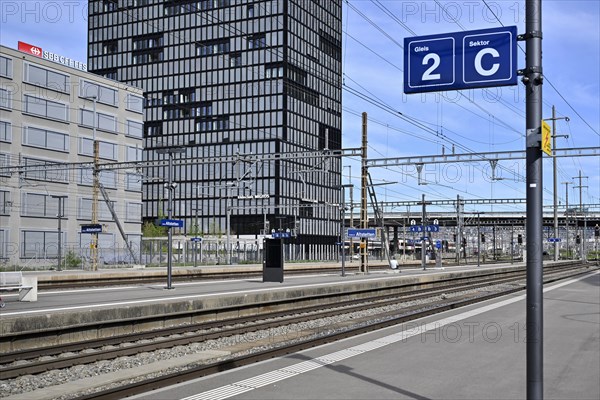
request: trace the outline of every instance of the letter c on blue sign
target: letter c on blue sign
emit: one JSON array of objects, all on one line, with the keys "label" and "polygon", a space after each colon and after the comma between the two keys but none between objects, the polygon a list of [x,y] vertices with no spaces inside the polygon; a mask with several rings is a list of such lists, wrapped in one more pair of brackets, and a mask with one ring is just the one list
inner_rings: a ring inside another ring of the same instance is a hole
[{"label": "letter c on blue sign", "polygon": [[483,76],[490,76],[494,74],[498,71],[500,66],[498,63],[494,63],[490,69],[485,69],[482,64],[482,58],[486,55],[490,55],[495,58],[501,57],[498,51],[493,48],[484,48],[478,52],[474,60],[475,68],[478,73]]}]

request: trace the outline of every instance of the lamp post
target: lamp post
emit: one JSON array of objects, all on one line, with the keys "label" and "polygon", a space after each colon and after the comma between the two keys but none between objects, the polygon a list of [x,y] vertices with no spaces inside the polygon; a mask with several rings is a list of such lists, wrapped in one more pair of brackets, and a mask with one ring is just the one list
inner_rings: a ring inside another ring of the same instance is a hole
[{"label": "lamp post", "polygon": [[567,259],[569,259],[569,223],[570,225],[569,216],[569,212],[568,191],[568,185],[573,183],[571,182],[563,182],[561,183],[565,185],[565,196],[566,194],[565,202],[565,219],[566,237],[566,241]]},{"label": "lamp post", "polygon": [[[477,216],[477,246],[478,250],[477,261],[477,267],[480,267],[481,244],[481,239],[480,220],[480,216],[481,212],[476,212]],[[494,254],[495,252],[495,244],[494,246]]]},{"label": "lamp post", "polygon": [[62,258],[62,226],[61,222],[63,217],[63,200],[68,197],[65,195],[53,195],[50,197],[58,199],[58,211],[57,215],[58,221],[58,265],[57,270],[61,272]]},{"label": "lamp post", "polygon": [[423,235],[421,239],[421,265],[423,270],[426,270],[426,253],[425,255],[426,247],[426,243],[425,239],[426,231],[426,205],[432,202],[425,202],[425,194],[422,194],[422,200],[420,203],[422,206],[422,228],[423,226],[422,233]]},{"label": "lamp post", "polygon": [[231,264],[231,252],[230,254],[231,246],[231,230],[230,226],[231,220],[231,213],[230,196],[231,198],[230,188],[234,185],[227,183],[226,186],[226,197],[225,201],[226,207],[226,264],[229,265]]},{"label": "lamp post", "polygon": [[199,233],[198,224],[198,211],[201,209],[197,207],[193,207],[192,210],[195,213],[194,238],[195,239],[193,243],[195,244],[193,245],[194,251],[194,267],[197,267],[197,256],[198,236],[198,231]]},{"label": "lamp post", "polygon": [[[97,112],[96,110],[97,96],[92,96],[81,97],[84,99],[92,100],[93,104],[93,119],[92,123],[93,139],[93,156],[94,160],[93,173],[92,213],[91,218],[92,219],[91,223],[95,225],[98,224],[98,208],[99,186],[99,144],[96,138],[97,120]],[[98,265],[98,232],[94,232],[92,235],[91,251],[92,265],[92,270],[96,272]]]},{"label": "lamp post", "polygon": [[[168,191],[167,219],[172,219],[172,192],[177,185],[172,181],[172,155],[176,153],[184,153],[186,148],[178,147],[169,147],[167,148],[161,148],[156,150],[158,154],[168,154],[168,180],[165,186]],[[170,226],[167,226],[168,236],[168,242],[167,281],[167,285],[164,289],[173,289],[172,284],[172,231]]]},{"label": "lamp post", "polygon": [[581,231],[580,242],[580,259],[587,262],[587,258],[585,254],[586,250],[585,243],[585,237],[587,225],[587,213],[584,211],[582,199],[582,189],[589,187],[586,185],[582,185],[582,180],[590,177],[586,176],[582,176],[582,172],[583,171],[579,170],[579,175],[572,179],[579,179],[579,185],[573,187],[579,189],[579,212],[583,214],[583,227]]},{"label": "lamp post", "polygon": [[350,183],[351,184],[343,184],[339,186],[341,191],[340,222],[340,238],[341,260],[341,268],[342,266],[341,276],[345,276],[345,248],[344,250],[345,242],[345,213],[346,209],[345,202],[345,188],[349,188],[353,189],[354,185]]},{"label": "lamp post", "polygon": [[[569,117],[561,117],[557,118],[556,113],[555,106],[552,106],[552,118],[546,119],[545,120],[552,120],[552,135],[553,163],[553,197],[554,215],[553,213],[554,221],[554,232],[553,234],[555,239],[558,238],[558,222],[557,199],[558,193],[557,184],[557,168],[556,145],[556,137],[564,137],[568,139],[569,135],[556,135],[556,120],[563,119],[569,123]],[[558,261],[559,257],[559,244],[556,239],[554,242],[554,261]]]}]

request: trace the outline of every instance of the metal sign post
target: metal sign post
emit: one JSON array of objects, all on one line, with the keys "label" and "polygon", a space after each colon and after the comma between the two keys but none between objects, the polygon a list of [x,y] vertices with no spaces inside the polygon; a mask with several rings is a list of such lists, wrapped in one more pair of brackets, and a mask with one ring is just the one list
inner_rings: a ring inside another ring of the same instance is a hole
[{"label": "metal sign post", "polygon": [[541,126],[542,116],[542,85],[543,81],[542,66],[542,53],[541,0],[527,0],[526,5],[526,33],[518,38],[526,41],[526,65],[525,70],[521,71],[523,76],[522,80],[526,87],[526,195],[527,203],[526,244],[527,254],[526,267],[527,271],[526,310],[527,399],[543,399],[543,255],[542,251],[543,235],[543,198],[542,153],[540,145],[542,138]]}]

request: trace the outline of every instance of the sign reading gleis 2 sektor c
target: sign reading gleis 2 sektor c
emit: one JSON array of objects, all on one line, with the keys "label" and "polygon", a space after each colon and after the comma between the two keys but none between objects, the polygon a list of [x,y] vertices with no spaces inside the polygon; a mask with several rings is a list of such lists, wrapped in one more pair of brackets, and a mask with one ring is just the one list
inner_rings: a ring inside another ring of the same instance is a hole
[{"label": "sign reading gleis 2 sektor c", "polygon": [[415,93],[513,85],[517,85],[517,26],[507,27],[406,38],[404,40],[404,93]]}]

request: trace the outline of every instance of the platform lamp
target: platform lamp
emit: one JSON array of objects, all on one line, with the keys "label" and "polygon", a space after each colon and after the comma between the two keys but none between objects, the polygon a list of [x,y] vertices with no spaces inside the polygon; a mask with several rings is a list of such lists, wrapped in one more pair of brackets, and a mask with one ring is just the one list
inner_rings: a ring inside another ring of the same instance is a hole
[{"label": "platform lamp", "polygon": [[564,119],[567,122],[571,121],[569,117],[556,117],[556,110],[554,104],[552,107],[552,118],[542,119],[545,121],[552,121],[552,135],[553,165],[553,228],[554,226],[553,235],[555,239],[554,244],[554,261],[559,261],[559,244],[557,240],[558,236],[558,220],[557,201],[558,193],[557,168],[556,145],[556,138],[560,137],[569,138],[569,135],[556,135],[556,120]]},{"label": "platform lamp", "polygon": [[[167,219],[172,219],[172,191],[178,186],[174,183],[172,178],[173,174],[173,154],[183,153],[187,150],[183,147],[164,147],[164,148],[155,149],[158,154],[168,154],[168,179],[165,187],[168,191]],[[165,289],[173,289],[172,284],[172,231],[170,226],[167,226],[168,238],[168,243],[167,282]]]},{"label": "platform lamp", "polygon": [[61,221],[64,216],[63,209],[63,200],[68,197],[65,195],[51,195],[52,198],[58,199],[58,210],[57,214],[58,222],[58,265],[57,270],[62,271],[61,267],[62,263],[62,226]]}]

